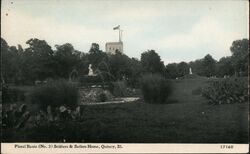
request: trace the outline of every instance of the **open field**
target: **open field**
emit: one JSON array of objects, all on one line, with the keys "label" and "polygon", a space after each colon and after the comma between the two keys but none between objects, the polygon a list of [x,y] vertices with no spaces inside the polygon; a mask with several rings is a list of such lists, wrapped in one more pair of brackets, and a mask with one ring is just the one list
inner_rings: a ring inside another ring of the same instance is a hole
[{"label": "open field", "polygon": [[236,104],[213,105],[209,105],[205,99],[198,94],[192,94],[194,90],[205,85],[209,79],[184,79],[182,80],[173,80],[173,91],[171,95],[169,104],[147,104],[140,100],[134,103],[112,104],[86,106],[82,106],[83,112],[83,120],[76,122],[62,122],[59,127],[55,127],[55,123],[43,128],[32,130],[21,130],[15,133],[12,139],[10,137],[7,141],[48,142],[61,142],[62,137],[68,142],[89,142],[93,143],[97,142],[130,143],[248,143],[248,103]]}]

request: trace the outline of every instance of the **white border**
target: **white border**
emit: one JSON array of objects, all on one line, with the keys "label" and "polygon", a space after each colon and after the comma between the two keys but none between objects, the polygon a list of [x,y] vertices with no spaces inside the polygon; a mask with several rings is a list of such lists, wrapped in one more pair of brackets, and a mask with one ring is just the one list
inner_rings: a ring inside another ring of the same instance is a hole
[{"label": "white border", "polygon": [[[249,144],[232,144],[228,143],[224,144],[223,143],[217,144],[128,144],[110,143],[104,144],[106,143],[82,143],[84,144],[76,143],[1,143],[1,153],[6,154],[23,153],[27,153],[32,154],[37,153],[41,154],[54,153],[60,154],[62,153],[66,154],[71,153],[75,153],[79,154],[84,153],[249,153]],[[112,147],[114,148],[103,148],[102,149],[103,145]],[[117,148],[118,144],[122,146],[122,148]],[[28,146],[35,146],[35,148],[28,148]],[[74,148],[75,145],[82,147]],[[98,148],[93,148],[93,146],[100,147]],[[88,147],[91,144],[92,148]],[[58,147],[63,146],[65,147]]]}]

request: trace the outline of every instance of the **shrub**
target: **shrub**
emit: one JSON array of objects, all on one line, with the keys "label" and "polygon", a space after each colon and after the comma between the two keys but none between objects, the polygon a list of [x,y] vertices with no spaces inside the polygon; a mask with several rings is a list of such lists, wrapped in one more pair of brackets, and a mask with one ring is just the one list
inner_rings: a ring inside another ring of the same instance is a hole
[{"label": "shrub", "polygon": [[70,82],[69,82],[65,80],[58,80],[56,81],[50,81],[46,84],[42,85],[39,85],[31,92],[30,97],[31,102],[34,103],[41,105],[42,106],[44,110],[49,104],[52,107],[57,107],[63,105],[70,107],[74,107],[77,103],[78,99],[78,90],[76,86]]},{"label": "shrub", "polygon": [[150,74],[143,76],[141,80],[141,88],[144,99],[147,103],[165,103],[167,99],[170,94],[171,90],[170,82],[163,77],[159,75],[155,74]]},{"label": "shrub", "polygon": [[245,78],[230,78],[226,79],[223,79],[215,81],[212,81],[207,87],[203,88],[202,92],[202,96],[203,96],[209,100],[209,103],[216,104],[224,104],[237,103],[246,102],[248,98],[248,94],[247,89],[248,91],[247,83],[247,79]]},{"label": "shrub", "polygon": [[100,102],[104,102],[108,100],[108,99],[105,93],[101,93],[100,95],[99,93],[98,99]]},{"label": "shrub", "polygon": [[117,97],[122,97],[127,96],[127,92],[128,94],[127,90],[127,86],[125,82],[123,81],[115,81],[117,82],[112,82],[111,87],[112,94]]},{"label": "shrub", "polygon": [[113,99],[113,95],[107,90],[104,90],[100,88],[93,88],[89,89],[81,89],[79,90],[81,102],[89,102],[87,103],[94,102],[103,102],[108,101]]}]

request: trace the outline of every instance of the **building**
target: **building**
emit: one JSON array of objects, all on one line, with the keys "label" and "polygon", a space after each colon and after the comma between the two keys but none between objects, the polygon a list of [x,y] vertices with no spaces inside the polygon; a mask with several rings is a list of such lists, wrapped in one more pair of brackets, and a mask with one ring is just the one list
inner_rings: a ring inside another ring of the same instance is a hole
[{"label": "building", "polygon": [[117,53],[115,52],[118,51],[122,53],[123,53],[123,42],[107,42],[105,46],[105,51],[108,53],[113,54]]}]

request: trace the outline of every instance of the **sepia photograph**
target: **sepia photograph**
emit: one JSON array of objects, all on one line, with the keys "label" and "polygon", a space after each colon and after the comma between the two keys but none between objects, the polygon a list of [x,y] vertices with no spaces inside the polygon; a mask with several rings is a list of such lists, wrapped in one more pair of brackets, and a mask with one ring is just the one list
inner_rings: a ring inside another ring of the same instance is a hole
[{"label": "sepia photograph", "polygon": [[[233,149],[235,144],[249,144],[249,12],[249,0],[180,0],[176,1],[168,0],[85,0],[1,0],[1,143],[11,144],[15,150],[38,148],[71,148],[71,143],[76,143],[72,148],[120,149],[124,148],[123,144],[131,145],[136,144],[151,145],[186,144],[223,144],[220,149]],[[33,145],[21,143],[35,143]]]}]

